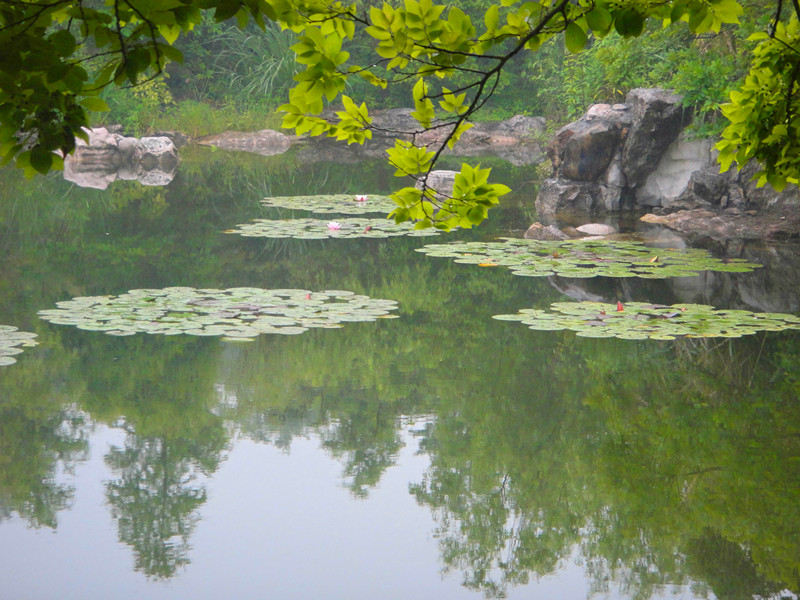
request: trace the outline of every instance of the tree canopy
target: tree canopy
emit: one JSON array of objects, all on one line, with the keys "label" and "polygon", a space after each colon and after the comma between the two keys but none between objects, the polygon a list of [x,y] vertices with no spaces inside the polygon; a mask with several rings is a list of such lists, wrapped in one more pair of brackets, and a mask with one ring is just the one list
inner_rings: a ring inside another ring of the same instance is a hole
[{"label": "tree canopy", "polygon": [[[459,7],[422,0],[377,3],[319,0],[0,0],[0,157],[3,164],[13,160],[30,174],[60,168],[63,154],[73,150],[76,136],[85,139],[90,112],[107,109],[99,93],[108,86],[134,86],[159,76],[168,61],[182,61],[182,54],[173,43],[200,23],[205,12],[219,22],[235,18],[241,28],[254,21],[261,29],[273,24],[292,31],[296,39],[293,49],[301,68],[284,109],[283,125],[299,134],[327,135],[347,143],[363,143],[372,136],[372,121],[366,104],[347,94],[351,80],[358,79],[378,87],[407,82],[420,131],[438,127],[446,131],[445,141],[433,148],[398,139],[387,152],[398,177],[410,177],[413,184],[395,191],[395,221],[415,220],[418,227],[470,227],[481,222],[508,187],[489,182],[490,169],[463,164],[450,197],[439,196],[427,184],[427,176],[446,147],[454,145],[497,87],[504,69],[520,53],[537,51],[547,39],[562,35],[567,49],[574,54],[613,31],[624,37],[640,37],[649,21],[688,27],[697,36],[737,25],[743,8],[736,0],[501,0],[479,4],[480,20]],[[756,176],[778,189],[800,180],[800,111],[797,106],[800,89],[800,2],[777,0],[768,30],[755,34],[750,73],[721,110],[730,122],[717,145],[723,170],[755,159],[763,166]]]}]

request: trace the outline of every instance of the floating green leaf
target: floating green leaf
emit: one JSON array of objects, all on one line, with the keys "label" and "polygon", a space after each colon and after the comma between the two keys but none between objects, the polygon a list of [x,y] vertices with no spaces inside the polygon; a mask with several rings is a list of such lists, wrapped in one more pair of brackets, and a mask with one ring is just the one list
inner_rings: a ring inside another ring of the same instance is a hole
[{"label": "floating green leaf", "polygon": [[275,197],[267,197],[261,202],[265,206],[309,211],[315,213],[330,213],[347,214],[388,213],[397,208],[396,203],[386,196],[372,195],[340,195],[333,195],[295,196]]},{"label": "floating green leaf", "polygon": [[377,218],[347,218],[330,221],[311,219],[270,220],[260,219],[256,220],[249,224],[237,225],[235,229],[227,230],[226,233],[233,233],[248,237],[288,238],[305,239],[348,238],[384,238],[394,236],[425,236],[438,235],[441,231],[434,229],[415,229],[413,223],[404,223],[398,224],[390,220]]},{"label": "floating green leaf", "polygon": [[637,242],[609,240],[538,241],[504,237],[502,242],[459,242],[427,245],[417,250],[432,256],[455,258],[458,263],[508,266],[516,275],[531,276],[558,275],[575,278],[587,278],[600,276],[614,277],[665,278],[695,276],[704,271],[745,272],[761,266],[738,259],[721,260],[702,249],[675,249],[651,248]]},{"label": "floating green leaf", "polygon": [[118,296],[80,297],[57,303],[58,309],[39,311],[40,317],[54,324],[72,325],[84,330],[105,332],[110,335],[123,336],[139,333],[174,335],[218,336],[239,341],[253,338],[261,334],[298,334],[310,328],[326,328],[341,327],[344,322],[367,321],[394,316],[388,313],[398,307],[393,300],[374,299],[347,291],[332,290],[319,292],[293,289],[266,290],[257,288],[199,289],[184,287],[171,287],[162,289],[140,289]]},{"label": "floating green leaf", "polygon": [[0,325],[0,366],[7,366],[16,362],[14,356],[23,352],[23,348],[36,346],[39,343],[34,340],[37,334],[20,331],[16,327],[4,325]]},{"label": "floating green leaf", "polygon": [[584,337],[615,337],[623,339],[648,339],[670,340],[680,337],[739,337],[764,331],[781,331],[789,329],[800,329],[800,316],[776,313],[757,313],[741,310],[717,310],[710,306],[695,304],[658,305],[634,302],[624,304],[621,311],[617,305],[594,302],[559,302],[551,305],[551,311],[535,309],[524,309],[513,315],[495,315],[495,319],[521,322],[536,330],[571,330]]}]

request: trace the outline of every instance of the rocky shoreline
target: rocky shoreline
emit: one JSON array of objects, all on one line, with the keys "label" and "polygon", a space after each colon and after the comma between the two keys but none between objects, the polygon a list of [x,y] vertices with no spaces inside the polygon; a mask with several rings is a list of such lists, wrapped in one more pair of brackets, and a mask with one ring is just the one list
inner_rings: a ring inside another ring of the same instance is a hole
[{"label": "rocky shoreline", "polygon": [[752,178],[758,167],[749,164],[740,171],[719,172],[712,140],[693,140],[685,133],[692,116],[680,106],[680,97],[662,89],[635,89],[628,94],[625,103],[592,105],[580,119],[561,128],[546,147],[554,174],[543,182],[535,203],[538,217],[544,224],[554,226],[569,218],[586,218],[632,212],[643,214],[641,221],[662,225],[686,235],[717,240],[738,239],[786,239],[800,237],[800,189],[791,185],[779,193],[769,185],[758,187]]},{"label": "rocky shoreline", "polygon": [[[800,188],[791,185],[779,193],[768,184],[760,188],[752,178],[757,166],[719,173],[712,139],[694,140],[686,134],[692,115],[680,105],[681,97],[661,89],[636,89],[629,92],[623,104],[592,104],[581,118],[560,128],[546,146],[546,155],[552,166],[552,175],[542,183],[534,203],[542,231],[529,232],[529,237],[561,238],[566,224],[634,214],[644,223],[660,225],[692,238],[713,240],[746,239],[784,240],[800,237]],[[112,127],[90,130],[90,144],[78,140],[76,152],[65,159],[65,178],[81,186],[105,189],[114,179],[135,179],[146,185],[166,185],[173,177],[178,164],[177,148],[190,143],[272,156],[296,147],[301,161],[357,162],[365,159],[382,157],[397,137],[430,147],[441,142],[449,129],[443,127],[422,131],[407,109],[390,109],[373,113],[373,139],[362,145],[347,146],[329,139],[290,136],[278,131],[231,132],[191,139],[178,132],[163,132],[141,139],[125,137]],[[543,118],[518,115],[502,122],[477,124],[463,135],[452,154],[463,157],[494,155],[518,166],[538,165],[545,158],[541,145],[547,127]]]}]

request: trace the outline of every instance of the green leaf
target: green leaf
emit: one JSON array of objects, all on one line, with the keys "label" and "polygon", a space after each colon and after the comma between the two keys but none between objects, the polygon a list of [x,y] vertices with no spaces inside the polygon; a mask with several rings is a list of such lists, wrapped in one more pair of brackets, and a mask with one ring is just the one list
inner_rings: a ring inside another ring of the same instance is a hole
[{"label": "green leaf", "polygon": [[596,5],[592,10],[585,15],[589,27],[594,31],[604,33],[609,30],[613,22],[613,18],[610,12],[604,8]]},{"label": "green leaf", "polygon": [[630,9],[624,9],[616,13],[614,24],[617,32],[624,37],[637,37],[643,32],[644,24],[644,17],[637,11]]},{"label": "green leaf", "polygon": [[88,96],[80,99],[80,104],[90,111],[99,112],[106,112],[110,110],[110,109],[106,102],[102,99],[98,97],[94,96]]},{"label": "green leaf", "polygon": [[565,43],[568,50],[573,53],[578,53],[584,49],[588,40],[587,36],[583,29],[573,21],[567,25],[565,32]]},{"label": "green leaf", "polygon": [[50,151],[37,146],[32,149],[30,155],[30,165],[37,171],[42,174],[48,173],[51,167],[53,160],[53,155]]}]

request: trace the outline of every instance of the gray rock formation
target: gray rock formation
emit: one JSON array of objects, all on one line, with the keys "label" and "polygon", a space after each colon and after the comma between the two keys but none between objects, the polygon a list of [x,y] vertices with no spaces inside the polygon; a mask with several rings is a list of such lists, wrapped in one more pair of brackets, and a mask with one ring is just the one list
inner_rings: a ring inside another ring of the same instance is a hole
[{"label": "gray rock formation", "polygon": [[75,152],[65,157],[63,175],[65,179],[83,187],[105,189],[115,180],[135,180],[144,185],[161,186],[168,184],[173,178],[179,162],[177,152],[171,140],[165,137],[153,137],[135,138],[125,137],[117,133],[110,133],[105,127],[88,130],[89,142],[77,138]]},{"label": "gray rock formation", "polygon": [[633,89],[626,96],[626,104],[631,107],[631,125],[622,149],[622,162],[628,186],[634,188],[642,186],[667,149],[678,137],[681,132],[691,119],[680,104],[682,97],[661,89]]},{"label": "gray rock formation", "polygon": [[551,161],[556,177],[569,180],[588,182],[595,182],[601,174],[607,170],[619,146],[621,137],[621,129],[618,124],[602,119],[581,120],[567,125],[559,130],[547,148],[547,154]]},{"label": "gray rock formation", "polygon": [[[667,184],[664,179],[647,179],[681,132],[685,118],[679,97],[663,90],[635,89],[627,95],[625,104],[601,104],[590,106],[583,118],[560,129],[547,147],[547,153],[552,163],[554,176],[541,187],[536,204],[540,217],[551,218],[558,212],[581,213],[615,212],[621,209],[628,198],[637,198],[638,188],[642,188],[642,199],[651,199],[659,195]],[[669,187],[668,193],[675,197],[681,192]],[[682,159],[684,150],[678,150],[676,156]]]},{"label": "gray rock formation", "polygon": [[541,221],[554,224],[558,215],[569,216],[619,212],[623,208],[637,208],[653,211],[645,219],[651,223],[658,223],[682,232],[716,238],[786,237],[800,235],[800,189],[790,185],[780,194],[768,185],[758,188],[753,178],[758,166],[748,165],[739,174],[734,169],[721,175],[714,159],[713,140],[691,140],[681,134],[690,118],[680,105],[680,97],[662,90],[635,89],[629,93],[624,104],[591,106],[580,120],[564,127],[557,132],[547,149],[553,168],[553,176],[541,185],[536,202],[537,215]]},{"label": "gray rock formation", "polygon": [[540,223],[537,222],[532,224],[524,234],[523,238],[541,241],[559,241],[569,239],[567,235],[556,227],[554,225],[544,226]]}]

